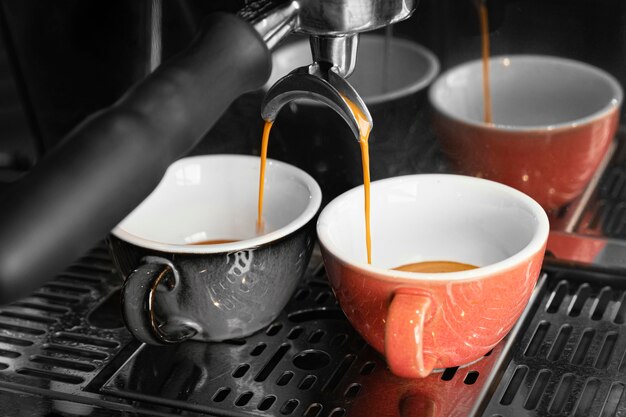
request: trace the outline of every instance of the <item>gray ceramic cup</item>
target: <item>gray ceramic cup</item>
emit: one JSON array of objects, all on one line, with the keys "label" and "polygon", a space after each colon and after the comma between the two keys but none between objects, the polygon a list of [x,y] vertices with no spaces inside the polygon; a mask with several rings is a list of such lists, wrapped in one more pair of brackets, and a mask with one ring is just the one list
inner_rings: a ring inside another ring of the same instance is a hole
[{"label": "gray ceramic cup", "polygon": [[[321,190],[313,178],[299,168],[277,161],[268,159],[265,184],[264,212],[265,228],[263,234],[257,234],[256,225],[260,161],[259,157],[239,155],[210,155],[181,159],[171,166],[154,192],[111,232],[109,246],[117,268],[125,280],[122,292],[123,315],[128,328],[140,341],[151,344],[168,344],[190,339],[206,341],[219,341],[246,336],[264,327],[276,318],[290,298],[306,269],[314,242],[314,222],[321,203]],[[211,240],[236,240],[230,243],[202,244],[196,243]]]}]

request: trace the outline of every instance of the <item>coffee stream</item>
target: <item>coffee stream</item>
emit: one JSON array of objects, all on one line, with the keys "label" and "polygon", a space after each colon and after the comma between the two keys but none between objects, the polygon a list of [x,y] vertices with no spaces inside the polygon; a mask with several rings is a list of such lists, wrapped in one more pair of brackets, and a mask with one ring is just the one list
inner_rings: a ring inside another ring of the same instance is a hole
[{"label": "coffee stream", "polygon": [[480,21],[481,35],[482,62],[483,82],[483,99],[484,123],[491,124],[493,123],[492,110],[492,106],[490,90],[489,61],[490,51],[489,34],[488,13],[486,5],[483,0],[477,0],[478,13]]},{"label": "coffee stream", "polygon": [[273,122],[271,121],[265,121],[262,137],[260,168],[259,190],[258,197],[258,209],[256,229],[258,234],[262,234],[264,231],[263,206],[264,188],[266,165],[269,137]]},{"label": "coffee stream", "polygon": [[[361,152],[364,188],[365,234],[368,264],[372,264],[370,208],[370,188],[369,137],[372,126],[357,105],[342,95],[343,99],[350,108],[357,120],[359,127],[359,143]],[[483,0],[476,0],[480,19],[482,47],[483,80],[484,116],[485,123],[492,123],[492,110],[489,77],[489,56],[490,52],[487,8]],[[472,265],[448,261],[430,261],[407,264],[392,269],[403,271],[431,273],[456,272],[478,268]],[[258,202],[257,233],[263,233],[264,229],[263,210],[264,184],[269,136],[273,122],[265,121],[262,137],[261,157]],[[385,50],[389,48],[391,33],[390,29],[386,34]],[[384,67],[383,74],[383,85],[386,84],[387,71]]]},{"label": "coffee stream", "polygon": [[[366,243],[368,264],[371,264],[371,244],[370,221],[370,184],[369,161],[369,151],[368,140],[371,129],[371,125],[359,108],[346,97],[342,96],[347,105],[351,108],[358,122],[360,135],[359,143],[361,148],[363,172],[365,195],[365,213]],[[264,188],[266,165],[269,136],[273,122],[269,121],[265,121],[262,138],[260,176],[259,183],[258,205],[257,226],[257,233],[262,233],[264,229],[263,210],[263,206]]]}]

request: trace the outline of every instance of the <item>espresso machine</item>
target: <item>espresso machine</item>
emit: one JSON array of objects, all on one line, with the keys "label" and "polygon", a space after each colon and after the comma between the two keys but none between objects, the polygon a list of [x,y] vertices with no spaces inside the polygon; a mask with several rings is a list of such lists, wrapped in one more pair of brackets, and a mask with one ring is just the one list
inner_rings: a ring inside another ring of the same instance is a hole
[{"label": "espresso machine", "polygon": [[[102,241],[110,230],[155,188],[168,165],[184,155],[212,153],[258,153],[262,119],[281,121],[294,100],[309,99],[331,108],[349,143],[359,131],[353,115],[339,96],[347,96],[369,115],[368,105],[351,81],[363,31],[383,35],[392,26],[394,36],[419,42],[435,53],[443,70],[479,56],[480,41],[473,1],[443,0],[267,0],[238,2],[189,0],[83,1],[3,0],[0,4],[0,21],[6,113],[0,113],[0,130],[8,133],[0,143],[0,414],[8,416],[207,416],[542,416],[546,415],[615,416],[625,412],[626,231],[624,224],[626,161],[623,132],[619,130],[610,152],[581,198],[550,214],[552,228],[543,272],[527,309],[507,338],[478,362],[465,367],[445,369],[419,381],[393,377],[382,358],[351,328],[328,285],[321,258],[314,255],[304,280],[279,318],[264,330],[247,338],[217,343],[188,342],[175,346],[156,347],[139,344],[126,329],[119,313],[120,282]],[[492,54],[533,53],[566,56],[602,67],[625,85],[622,20],[626,18],[626,6],[616,0],[598,6],[582,1],[489,0]],[[310,41],[310,62],[262,90],[271,72],[272,51],[300,36]],[[448,172],[449,168],[428,125],[428,107],[423,96],[416,147],[421,158],[410,167],[415,172]],[[341,183],[346,156],[326,157],[332,164],[313,173],[323,187],[339,192],[355,184]],[[314,171],[310,149],[287,138],[274,156]],[[400,162],[389,156],[384,163],[390,166]]]}]

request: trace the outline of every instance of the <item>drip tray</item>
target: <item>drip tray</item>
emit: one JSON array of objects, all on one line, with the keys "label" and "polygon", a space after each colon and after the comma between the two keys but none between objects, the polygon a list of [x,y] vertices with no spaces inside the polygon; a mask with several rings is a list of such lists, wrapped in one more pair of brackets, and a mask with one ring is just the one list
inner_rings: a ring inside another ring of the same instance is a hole
[{"label": "drip tray", "polygon": [[626,321],[626,281],[619,275],[547,265],[525,314],[508,337],[480,361],[462,368],[450,368],[421,380],[400,379],[389,373],[382,358],[361,339],[344,317],[325,278],[319,255],[314,256],[306,277],[283,312],[269,327],[247,338],[220,343],[191,342],[162,348],[138,344],[121,325],[117,297],[120,283],[103,248],[99,248],[31,296],[0,310],[0,415],[58,416],[175,415],[344,417],[349,416],[484,416],[489,417],[562,415],[585,416],[617,416],[626,414],[626,358],[626,336],[620,331]]}]

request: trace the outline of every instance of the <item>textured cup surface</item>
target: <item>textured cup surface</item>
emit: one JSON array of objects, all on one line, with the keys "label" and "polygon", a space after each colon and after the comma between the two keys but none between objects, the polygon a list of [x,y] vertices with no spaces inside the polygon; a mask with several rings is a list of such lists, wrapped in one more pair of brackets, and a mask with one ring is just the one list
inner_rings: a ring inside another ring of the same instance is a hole
[{"label": "textured cup surface", "polygon": [[453,68],[441,75],[433,84],[429,92],[429,99],[434,110],[433,125],[444,151],[457,172],[489,179],[509,185],[531,196],[547,210],[555,209],[571,201],[581,194],[606,154],[616,131],[623,94],[619,83],[606,72],[584,63],[551,56],[513,55],[491,58],[489,62],[493,118],[493,124],[484,124],[483,106],[482,61],[472,61]]},{"label": "textured cup surface", "polygon": [[[341,306],[347,317],[368,343],[384,355],[393,373],[405,377],[424,377],[434,369],[464,365],[477,360],[495,346],[510,330],[525,308],[537,280],[543,258],[549,227],[546,213],[534,200],[513,188],[487,180],[457,175],[413,175],[372,182],[372,266],[366,263],[363,218],[363,187],[358,187],[336,198],[320,214],[317,229],[327,273]],[[410,263],[437,260],[451,261],[475,265],[477,269],[458,272],[429,274],[397,271],[389,269]]]},{"label": "textured cup surface", "polygon": [[[259,157],[237,155],[212,155],[182,159],[171,166],[157,189],[132,213],[113,230],[110,245],[117,268],[126,280],[125,288],[130,288],[124,306],[127,323],[136,336],[151,339],[151,323],[134,322],[149,314],[143,300],[156,278],[151,275],[169,274],[154,292],[153,309],[160,327],[155,332],[178,334],[187,328],[196,333],[194,339],[213,341],[245,336],[269,324],[280,312],[291,296],[306,268],[314,242],[313,232],[314,220],[321,202],[321,189],[310,176],[296,167],[274,160],[268,160],[266,175],[264,212],[265,232],[259,235],[256,230],[259,165]],[[197,242],[222,239],[237,240],[231,243],[190,245]]]}]

